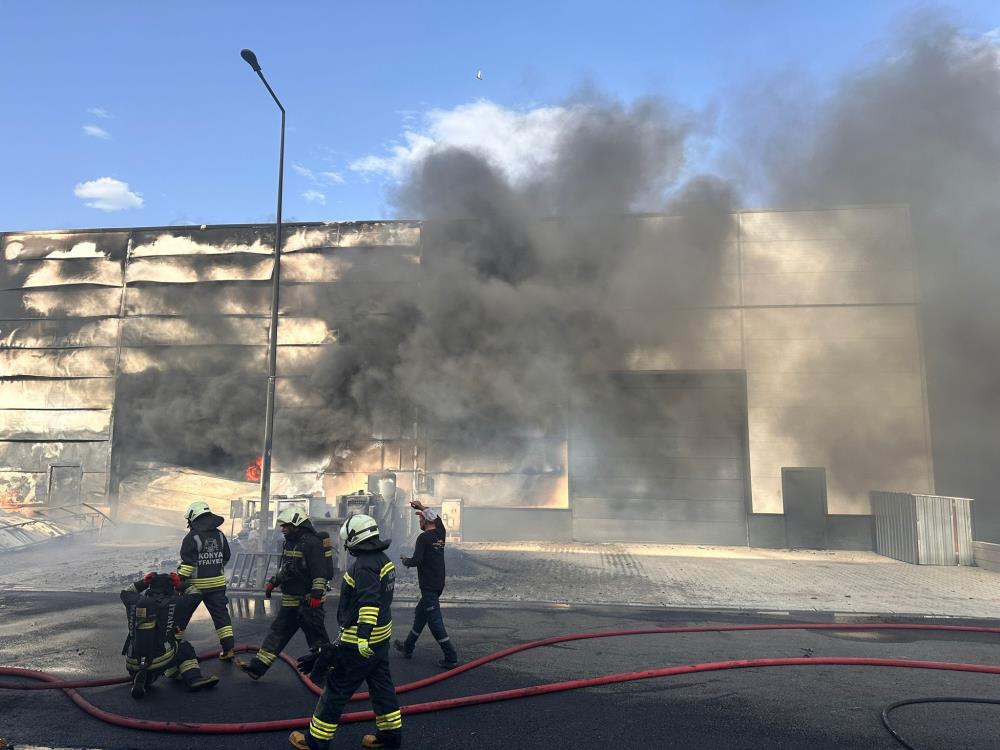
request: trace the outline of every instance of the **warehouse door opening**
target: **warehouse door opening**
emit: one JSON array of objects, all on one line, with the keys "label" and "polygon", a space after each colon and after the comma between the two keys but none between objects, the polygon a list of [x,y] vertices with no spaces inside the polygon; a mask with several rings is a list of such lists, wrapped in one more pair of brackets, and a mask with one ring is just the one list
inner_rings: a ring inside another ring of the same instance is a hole
[{"label": "warehouse door opening", "polygon": [[748,545],[747,513],[749,492],[746,376],[743,371],[708,372],[622,372],[588,390],[587,397],[574,399],[569,428],[569,489],[574,538],[581,541],[631,541],[692,544]]},{"label": "warehouse door opening", "polygon": [[787,544],[788,548],[826,549],[827,486],[825,468],[782,468],[782,494],[786,526]]},{"label": "warehouse door opening", "polygon": [[82,465],[52,464],[49,467],[47,494],[48,505],[58,507],[77,505],[81,504],[82,470]]}]

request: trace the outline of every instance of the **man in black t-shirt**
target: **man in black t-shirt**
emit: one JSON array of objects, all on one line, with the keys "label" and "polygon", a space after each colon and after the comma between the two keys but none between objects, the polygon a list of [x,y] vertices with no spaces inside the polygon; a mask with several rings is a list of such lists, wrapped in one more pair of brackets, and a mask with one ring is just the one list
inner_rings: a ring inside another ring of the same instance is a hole
[{"label": "man in black t-shirt", "polygon": [[440,646],[444,657],[438,663],[441,668],[450,669],[458,665],[457,653],[446,630],[441,612],[439,598],[445,586],[445,569],[444,552],[446,541],[446,531],[443,521],[435,511],[426,507],[417,499],[410,504],[417,511],[421,532],[417,539],[412,557],[401,556],[402,563],[407,567],[416,567],[421,596],[416,606],[414,621],[405,641],[394,640],[394,646],[406,658],[410,658],[418,638],[426,624]]}]

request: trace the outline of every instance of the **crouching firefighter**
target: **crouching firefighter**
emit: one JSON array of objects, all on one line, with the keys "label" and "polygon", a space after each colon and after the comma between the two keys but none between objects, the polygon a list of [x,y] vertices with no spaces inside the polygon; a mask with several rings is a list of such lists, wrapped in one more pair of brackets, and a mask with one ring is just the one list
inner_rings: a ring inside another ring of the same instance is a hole
[{"label": "crouching firefighter", "polygon": [[395,581],[395,567],[384,552],[391,542],[380,540],[378,527],[374,519],[366,515],[352,515],[341,528],[340,537],[353,559],[343,577],[337,616],[341,630],[336,642],[319,648],[299,660],[301,672],[314,671],[317,661],[332,657],[332,667],[327,674],[323,691],[306,732],[291,732],[289,742],[300,750],[327,750],[337,729],[337,723],[347,702],[363,682],[367,682],[376,721],[377,733],[364,736],[362,745],[367,748],[400,748],[402,739],[402,718],[390,670],[388,654],[392,628],[391,610]]},{"label": "crouching firefighter", "polygon": [[126,668],[133,679],[131,694],[136,700],[144,696],[147,687],[162,675],[173,678],[179,677],[191,691],[214,687],[218,680],[216,676],[203,676],[193,647],[177,636],[177,621],[190,617],[201,601],[198,591],[179,595],[180,580],[177,573],[165,574],[149,573],[142,579],[135,582],[121,592],[121,599],[127,610],[129,634],[122,652],[126,659]]},{"label": "crouching firefighter", "polygon": [[[284,540],[277,574],[266,583],[264,597],[270,599],[273,589],[281,587],[281,606],[259,650],[249,663],[236,659],[237,666],[255,680],[263,676],[298,630],[302,630],[310,649],[330,642],[324,621],[323,600],[329,579],[332,575],[332,551],[329,547],[329,535],[320,536],[314,529],[304,508],[293,506],[282,509],[277,518]],[[331,556],[325,554],[329,548]]]},{"label": "crouching firefighter", "polygon": [[[213,621],[221,647],[220,660],[227,661],[234,659],[234,633],[228,606],[224,568],[230,558],[230,548],[225,535],[219,528],[224,521],[223,517],[212,513],[208,504],[202,501],[194,501],[188,508],[185,514],[189,530],[182,543],[180,551],[181,563],[178,569],[183,589],[190,585],[200,591],[204,603]],[[188,620],[182,620],[177,623],[182,635],[188,624]]]}]

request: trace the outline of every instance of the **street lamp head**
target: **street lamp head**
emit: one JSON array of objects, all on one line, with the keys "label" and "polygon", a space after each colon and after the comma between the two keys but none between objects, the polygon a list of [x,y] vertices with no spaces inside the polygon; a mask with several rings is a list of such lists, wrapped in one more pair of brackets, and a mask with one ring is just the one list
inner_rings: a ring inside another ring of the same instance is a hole
[{"label": "street lamp head", "polygon": [[261,71],[261,67],[253,51],[249,49],[243,49],[240,54],[243,59],[252,67],[255,72],[260,73]]}]

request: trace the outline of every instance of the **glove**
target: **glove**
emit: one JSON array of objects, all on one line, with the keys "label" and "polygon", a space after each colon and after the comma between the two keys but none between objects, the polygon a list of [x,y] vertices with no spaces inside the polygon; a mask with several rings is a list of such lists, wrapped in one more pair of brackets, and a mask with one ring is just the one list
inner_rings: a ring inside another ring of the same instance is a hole
[{"label": "glove", "polygon": [[336,649],[331,643],[323,643],[311,649],[310,653],[297,659],[297,668],[302,674],[307,674],[312,682],[317,685],[323,685],[335,659]]},{"label": "glove", "polygon": [[310,596],[308,599],[308,604],[311,609],[317,609],[322,606],[323,602],[322,597]]},{"label": "glove", "polygon": [[358,640],[358,651],[361,656],[366,659],[371,657],[375,652],[370,648],[368,639],[359,639]]},{"label": "glove", "polygon": [[275,587],[275,585],[272,581],[268,581],[265,585],[264,590],[264,599],[270,599],[273,591]]},{"label": "glove", "polygon": [[156,574],[155,572],[147,572],[143,578],[143,582],[147,587],[151,585],[152,581]]},{"label": "glove", "polygon": [[180,591],[181,579],[177,572],[171,572],[169,575],[175,591]]},{"label": "glove", "polygon": [[297,660],[297,670],[301,673],[307,675],[311,673],[319,657],[319,653],[317,649],[314,648],[307,654],[298,658]]}]

